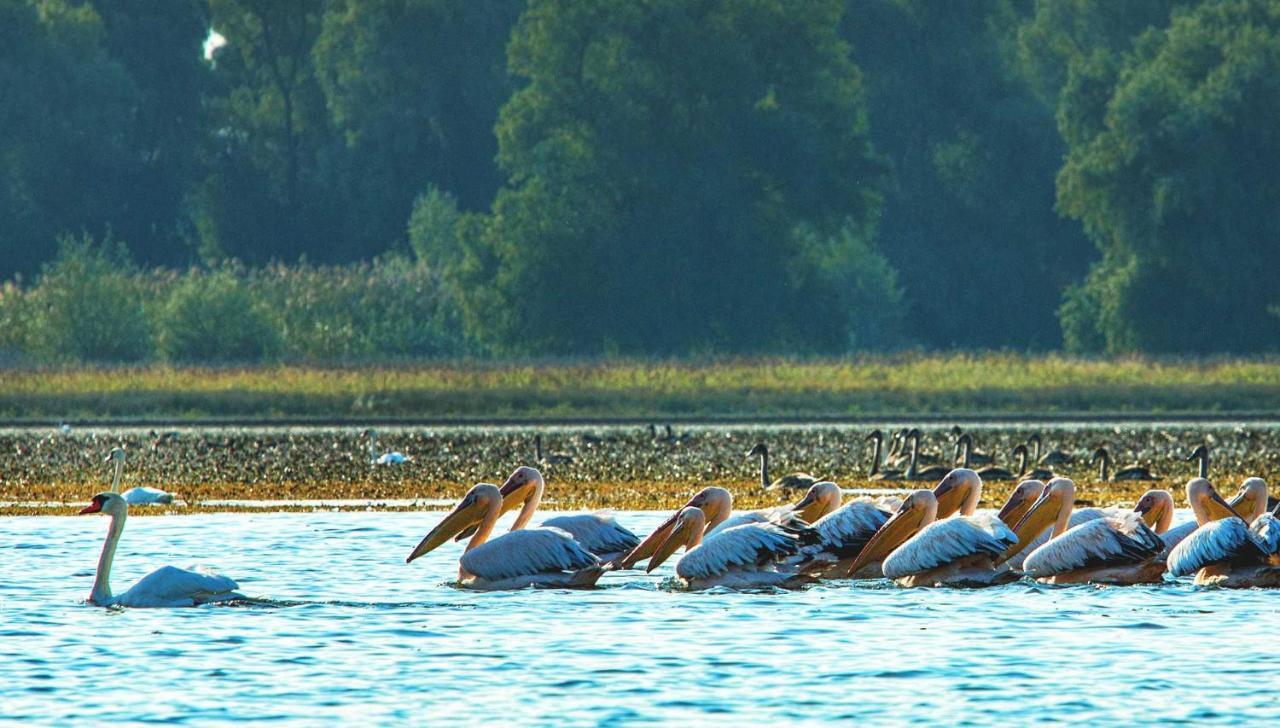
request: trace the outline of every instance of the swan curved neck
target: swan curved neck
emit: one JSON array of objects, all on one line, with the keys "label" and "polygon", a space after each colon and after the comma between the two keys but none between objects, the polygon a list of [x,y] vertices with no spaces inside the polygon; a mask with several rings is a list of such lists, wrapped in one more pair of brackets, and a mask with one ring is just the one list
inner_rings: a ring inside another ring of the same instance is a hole
[{"label": "swan curved neck", "polygon": [[543,496],[545,487],[545,481],[541,478],[534,479],[534,485],[533,489],[525,500],[521,510],[512,526],[510,530],[518,530],[525,527],[531,520]]},{"label": "swan curved neck", "polygon": [[873,459],[869,475],[873,476],[879,473],[882,454],[882,438],[872,438],[873,442]]},{"label": "swan curved neck", "polygon": [[535,457],[540,463],[543,459],[543,453],[541,436],[537,435],[535,438]]},{"label": "swan curved neck", "polygon": [[119,494],[122,475],[123,462],[118,459],[113,462],[113,470],[111,486],[111,492]]},{"label": "swan curved neck", "polygon": [[760,478],[762,486],[767,488],[771,483],[768,473],[768,451],[763,449],[760,453]]},{"label": "swan curved neck", "polygon": [[117,546],[125,525],[127,514],[127,510],[112,513],[107,537],[102,549],[90,598],[90,602],[103,607],[113,600],[110,584],[110,574]]},{"label": "swan curved neck", "polygon": [[1020,475],[1027,472],[1028,454],[1025,447],[1022,447],[1017,450],[1018,462],[1018,472]]},{"label": "swan curved neck", "polygon": [[1101,450],[1099,453],[1100,466],[1099,475],[1099,480],[1104,482],[1108,480],[1108,473],[1110,462],[1109,453],[1105,450]]},{"label": "swan curved neck", "polygon": [[1199,461],[1199,477],[1207,479],[1209,467],[1209,456],[1207,452],[1200,455],[1198,459]]}]

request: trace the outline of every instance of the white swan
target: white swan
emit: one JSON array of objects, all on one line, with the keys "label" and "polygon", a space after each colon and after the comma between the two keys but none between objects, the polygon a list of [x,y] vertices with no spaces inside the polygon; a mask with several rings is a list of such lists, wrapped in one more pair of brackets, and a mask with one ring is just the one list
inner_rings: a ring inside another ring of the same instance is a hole
[{"label": "white swan", "polygon": [[234,590],[239,587],[233,580],[200,566],[183,569],[167,565],[146,576],[124,593],[117,596],[113,595],[109,581],[115,552],[127,518],[128,504],[121,495],[113,492],[103,492],[95,496],[89,506],[81,510],[80,514],[105,513],[111,516],[109,531],[100,558],[89,602],[98,606],[120,606],[138,608],[164,608],[189,607],[244,598]]},{"label": "white swan", "polygon": [[[121,494],[125,501],[130,505],[172,504],[175,498],[171,493],[155,488],[141,486],[128,489]],[[126,452],[121,446],[112,449],[105,462],[113,463],[113,471],[111,487],[111,493],[119,493],[123,468],[126,458]]]},{"label": "white swan", "polygon": [[376,431],[372,429],[368,429],[363,433],[369,437],[368,451],[371,465],[396,465],[411,461],[412,458],[398,451],[392,451],[380,454],[376,445],[377,435]]}]

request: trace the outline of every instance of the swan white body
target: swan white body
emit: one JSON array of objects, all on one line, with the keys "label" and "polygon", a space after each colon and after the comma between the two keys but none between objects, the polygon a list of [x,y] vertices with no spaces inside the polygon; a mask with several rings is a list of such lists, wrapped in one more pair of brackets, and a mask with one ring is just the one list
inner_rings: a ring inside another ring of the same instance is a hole
[{"label": "swan white body", "polygon": [[597,558],[577,543],[569,533],[556,528],[515,529],[494,539],[487,540],[503,510],[503,495],[496,485],[482,483],[474,486],[453,510],[427,534],[405,561],[410,562],[442,545],[459,533],[475,527],[474,534],[459,561],[459,584],[466,588],[485,590],[508,590],[532,587],[555,588],[579,588],[593,586],[605,570]]},{"label": "swan white body", "polygon": [[172,504],[174,500],[174,496],[167,492],[156,488],[146,487],[133,487],[121,494],[125,501],[130,505]]},{"label": "swan white body", "polygon": [[98,494],[90,505],[81,511],[82,514],[103,512],[112,516],[106,541],[103,548],[89,602],[98,606],[119,606],[137,608],[166,608],[189,607],[243,598],[235,581],[201,566],[194,566],[184,569],[171,566],[162,567],[146,576],[122,594],[113,595],[110,585],[110,574],[116,549],[127,518],[128,505],[119,494],[109,492]]},{"label": "swan white body", "polygon": [[365,433],[369,438],[368,451],[371,465],[380,466],[403,464],[412,460],[412,458],[398,451],[392,451],[384,453],[379,453],[377,445],[377,431],[369,430]]}]

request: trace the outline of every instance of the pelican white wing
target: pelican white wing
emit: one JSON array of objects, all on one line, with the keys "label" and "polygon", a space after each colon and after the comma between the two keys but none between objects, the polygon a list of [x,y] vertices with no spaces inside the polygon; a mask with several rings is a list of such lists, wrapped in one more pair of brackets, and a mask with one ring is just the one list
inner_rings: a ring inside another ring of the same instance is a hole
[{"label": "pelican white wing", "polygon": [[1051,539],[1028,555],[1023,565],[1025,574],[1036,578],[1048,577],[1088,568],[1139,563],[1157,556],[1164,550],[1164,544],[1135,511],[1116,516],[1107,516],[1091,519],[1066,531],[1059,537]]},{"label": "pelican white wing", "polygon": [[790,527],[801,528],[808,525],[794,511],[789,504],[768,509],[754,510],[740,512],[731,516],[717,525],[705,535],[708,537],[742,525],[771,523]]},{"label": "pelican white wing", "polygon": [[[1024,562],[1029,555],[1048,542],[1053,530],[1053,525],[1047,527],[1021,551],[1008,561],[1009,567],[1019,571],[1024,570]],[[1072,511],[1068,523],[1068,528],[1073,528],[1093,520],[1109,515],[1118,516],[1121,512],[1117,511],[1113,512],[1096,508],[1085,508]]]},{"label": "pelican white wing", "polygon": [[1198,528],[1198,524],[1194,519],[1178,525],[1169,529],[1164,533],[1159,535],[1167,550],[1172,549]]},{"label": "pelican white wing", "polygon": [[170,566],[165,566],[145,576],[127,591],[112,599],[110,603],[128,607],[157,608],[189,607],[203,604],[244,598],[235,591],[239,585],[231,578],[218,574],[203,566],[192,566],[186,569]]},{"label": "pelican white wing", "polygon": [[1170,551],[1167,562],[1169,572],[1175,576],[1192,576],[1206,566],[1236,559],[1247,549],[1256,549],[1245,523],[1238,518],[1230,517],[1203,524]]},{"label": "pelican white wing", "polygon": [[883,562],[882,569],[885,576],[894,579],[933,570],[971,556],[987,555],[995,558],[1017,543],[1017,537],[1005,524],[992,514],[981,514],[976,516],[954,517],[932,523],[890,554]]},{"label": "pelican white wing", "polygon": [[756,571],[769,568],[781,559],[795,554],[800,547],[799,537],[794,533],[773,523],[747,523],[707,536],[700,545],[687,552],[676,565],[676,575],[688,580],[712,578],[733,571]]},{"label": "pelican white wing", "polygon": [[806,556],[828,559],[832,561],[855,557],[876,532],[888,519],[890,514],[880,509],[877,503],[866,497],[861,497],[843,506],[815,522],[812,527],[818,534],[820,541],[816,544],[804,547],[803,552]]},{"label": "pelican white wing", "polygon": [[1250,528],[1250,534],[1254,543],[1261,552],[1262,556],[1271,561],[1276,561],[1275,557],[1280,554],[1280,520],[1271,513],[1264,513],[1255,520]]},{"label": "pelican white wing", "polygon": [[543,522],[542,527],[557,528],[567,532],[585,549],[600,558],[627,553],[639,545],[640,540],[634,533],[617,523],[611,514],[604,512],[590,514],[554,517]]},{"label": "pelican white wing", "polygon": [[487,581],[493,582],[540,574],[575,571],[597,565],[599,560],[575,541],[569,533],[556,528],[536,528],[512,531],[489,541],[465,553],[459,561],[465,571]]}]

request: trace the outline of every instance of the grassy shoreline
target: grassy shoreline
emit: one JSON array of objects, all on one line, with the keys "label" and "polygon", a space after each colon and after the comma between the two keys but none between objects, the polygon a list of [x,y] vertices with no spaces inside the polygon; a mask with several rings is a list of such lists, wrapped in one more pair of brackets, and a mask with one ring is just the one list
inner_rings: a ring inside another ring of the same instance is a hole
[{"label": "grassy shoreline", "polygon": [[1280,409],[1280,359],[1161,360],[1136,358],[1107,361],[1050,356],[986,355],[925,355],[810,361],[756,359],[713,363],[611,362],[514,364],[466,363],[332,368],[269,366],[246,368],[184,368],[159,365],[134,368],[86,368],[0,371],[0,418],[203,417],[484,418],[523,417],[821,417],[929,414],[1107,413],[1112,414],[1226,414]]}]

